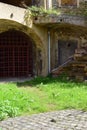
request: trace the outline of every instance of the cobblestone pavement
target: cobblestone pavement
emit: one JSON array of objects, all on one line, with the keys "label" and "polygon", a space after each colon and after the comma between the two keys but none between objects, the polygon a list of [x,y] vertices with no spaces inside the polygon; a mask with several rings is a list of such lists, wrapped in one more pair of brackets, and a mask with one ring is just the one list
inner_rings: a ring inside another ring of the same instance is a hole
[{"label": "cobblestone pavement", "polygon": [[31,116],[20,117],[10,118],[4,121],[1,121],[0,124],[0,130],[87,130],[87,112],[75,110],[62,110],[60,111],[52,112],[37,114],[35,114]]}]

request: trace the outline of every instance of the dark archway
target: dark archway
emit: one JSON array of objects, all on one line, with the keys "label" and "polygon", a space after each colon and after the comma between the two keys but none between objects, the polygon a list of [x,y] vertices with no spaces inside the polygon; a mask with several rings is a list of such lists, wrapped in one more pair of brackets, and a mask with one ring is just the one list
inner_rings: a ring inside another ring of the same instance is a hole
[{"label": "dark archway", "polygon": [[11,31],[7,31],[0,34],[0,77],[22,77],[20,76],[24,77],[27,76],[25,77],[32,76],[33,74],[33,64],[34,60],[33,62],[34,48],[35,48],[34,45],[33,40],[32,42],[31,38],[24,33],[19,31],[13,30],[9,30]]}]

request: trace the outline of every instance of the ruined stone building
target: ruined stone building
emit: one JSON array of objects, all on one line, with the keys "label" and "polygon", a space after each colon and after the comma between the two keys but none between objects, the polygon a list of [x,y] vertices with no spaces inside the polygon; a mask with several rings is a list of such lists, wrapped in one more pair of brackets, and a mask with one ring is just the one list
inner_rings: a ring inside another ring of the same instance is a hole
[{"label": "ruined stone building", "polygon": [[64,15],[64,14],[57,16],[45,17],[47,18],[37,16],[33,19],[29,18],[28,19],[27,23],[24,18],[25,17],[25,13],[27,8],[33,5],[38,7],[40,6],[46,9],[57,8],[62,8],[66,6],[72,8],[73,6],[77,9],[80,5],[81,0],[66,0],[66,2],[63,0],[0,0],[0,77],[23,77],[40,76],[45,76],[52,72],[56,68],[65,63],[69,57],[73,55],[75,52],[76,48],[79,48],[80,44],[84,45],[87,41],[87,34],[86,36],[87,28],[87,22],[85,18],[83,17],[78,17],[70,15]]}]

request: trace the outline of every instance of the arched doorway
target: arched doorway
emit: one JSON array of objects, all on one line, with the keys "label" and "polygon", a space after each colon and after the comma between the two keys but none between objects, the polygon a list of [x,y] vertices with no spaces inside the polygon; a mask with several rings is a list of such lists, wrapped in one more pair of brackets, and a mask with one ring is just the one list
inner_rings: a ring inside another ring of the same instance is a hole
[{"label": "arched doorway", "polygon": [[33,53],[34,45],[31,39],[32,38],[30,38],[24,33],[19,31],[13,30],[9,30],[11,31],[7,31],[0,34],[0,77],[19,77],[32,76],[33,74]]}]

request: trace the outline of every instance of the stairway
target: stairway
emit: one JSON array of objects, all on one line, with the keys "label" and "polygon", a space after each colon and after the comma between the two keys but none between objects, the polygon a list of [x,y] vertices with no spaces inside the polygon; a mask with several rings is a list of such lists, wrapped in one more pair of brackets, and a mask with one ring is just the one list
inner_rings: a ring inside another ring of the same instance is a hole
[{"label": "stairway", "polygon": [[77,49],[76,48],[75,53],[71,60],[66,61],[66,63],[64,63],[64,64],[60,66],[56,69],[53,71],[52,72],[53,77],[59,76],[60,74],[64,72],[64,73],[69,74],[67,75],[71,78],[77,79],[75,80],[82,81],[87,80],[87,47],[82,47]]},{"label": "stairway", "polygon": [[83,81],[87,79],[87,48],[86,47],[82,47],[82,48],[76,50],[74,56],[74,61],[70,64],[68,64],[70,65],[64,68],[65,70],[65,72],[67,72],[69,76],[70,77],[75,79],[79,81]]},{"label": "stairway", "polygon": [[53,77],[56,77],[65,72],[65,69],[63,68],[65,68],[71,63],[72,63],[74,57],[72,56],[68,58],[63,64],[58,67],[54,69],[53,69],[51,73]]}]

